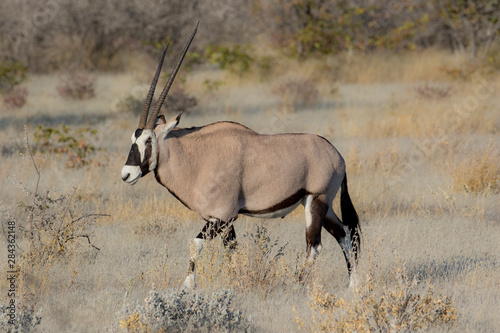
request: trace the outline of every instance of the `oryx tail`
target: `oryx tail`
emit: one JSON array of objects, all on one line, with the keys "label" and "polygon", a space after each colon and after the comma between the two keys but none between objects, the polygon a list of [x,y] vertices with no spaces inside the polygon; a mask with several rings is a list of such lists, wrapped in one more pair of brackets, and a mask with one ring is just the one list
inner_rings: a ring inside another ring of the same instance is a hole
[{"label": "oryx tail", "polygon": [[359,218],[357,213],[353,205],[350,197],[348,191],[347,176],[345,173],[341,186],[341,194],[340,198],[341,208],[342,221],[349,229],[350,237],[352,241],[355,259],[356,261],[360,248],[360,231]]}]

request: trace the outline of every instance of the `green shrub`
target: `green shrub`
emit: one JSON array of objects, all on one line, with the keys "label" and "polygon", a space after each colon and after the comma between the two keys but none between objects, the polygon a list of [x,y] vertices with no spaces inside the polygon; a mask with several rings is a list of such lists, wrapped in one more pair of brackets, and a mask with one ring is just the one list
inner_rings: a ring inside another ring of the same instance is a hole
[{"label": "green shrub", "polygon": [[218,45],[207,45],[205,51],[206,56],[212,64],[217,64],[220,69],[227,70],[240,76],[250,71],[250,67],[254,62],[254,58],[250,55],[251,47],[251,45],[236,45],[231,48]]},{"label": "green shrub", "polygon": [[27,67],[23,64],[19,62],[13,62],[9,63],[5,62],[0,62],[0,94],[7,93],[11,91],[17,86],[22,83],[26,80]]},{"label": "green shrub", "polygon": [[100,150],[90,142],[89,139],[96,139],[99,131],[86,128],[75,129],[63,124],[60,128],[45,127],[40,125],[36,127],[34,134],[35,144],[36,151],[43,153],[50,153],[66,155],[67,157],[66,166],[72,168],[81,167],[87,165],[92,161],[93,153]]},{"label": "green shrub", "polygon": [[219,91],[219,88],[227,83],[221,80],[215,80],[205,79],[203,83],[203,84],[209,92],[214,92]]},{"label": "green shrub", "polygon": [[23,64],[19,62],[0,62],[0,95],[2,95],[3,104],[8,108],[18,108],[25,105],[28,95],[28,89],[19,85],[26,80],[27,67]]}]

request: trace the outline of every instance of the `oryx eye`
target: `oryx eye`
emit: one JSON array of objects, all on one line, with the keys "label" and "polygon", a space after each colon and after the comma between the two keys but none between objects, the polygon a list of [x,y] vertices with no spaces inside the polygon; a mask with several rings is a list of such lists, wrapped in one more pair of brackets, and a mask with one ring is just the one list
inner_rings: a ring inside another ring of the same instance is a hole
[{"label": "oryx eye", "polygon": [[146,144],[151,144],[152,143],[152,139],[150,138],[146,140],[145,144],[148,145]]}]

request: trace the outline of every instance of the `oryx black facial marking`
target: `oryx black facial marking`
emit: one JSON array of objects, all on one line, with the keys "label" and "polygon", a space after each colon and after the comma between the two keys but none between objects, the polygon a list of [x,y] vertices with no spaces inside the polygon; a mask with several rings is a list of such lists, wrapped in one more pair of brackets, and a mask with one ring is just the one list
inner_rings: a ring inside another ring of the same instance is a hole
[{"label": "oryx black facial marking", "polygon": [[136,129],[136,132],[135,130],[134,135],[136,139],[140,137],[144,129]]},{"label": "oryx black facial marking", "polygon": [[131,139],[132,141],[132,145],[124,167],[122,169],[122,179],[129,184],[135,184],[139,178],[147,174],[151,171],[155,169],[157,164],[156,147],[157,144],[155,135],[152,130],[144,129],[137,129],[132,135]]},{"label": "oryx black facial marking", "polygon": [[133,143],[131,147],[127,160],[125,163],[125,165],[134,166],[139,166],[141,163],[141,158],[138,147],[136,143]]}]

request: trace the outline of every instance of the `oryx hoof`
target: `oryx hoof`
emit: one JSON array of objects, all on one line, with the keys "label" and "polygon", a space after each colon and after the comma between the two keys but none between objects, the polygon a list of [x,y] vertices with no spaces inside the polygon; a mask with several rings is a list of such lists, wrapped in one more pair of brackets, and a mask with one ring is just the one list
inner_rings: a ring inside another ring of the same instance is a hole
[{"label": "oryx hoof", "polygon": [[189,274],[186,278],[184,282],[184,288],[192,290],[195,288],[195,274]]}]

